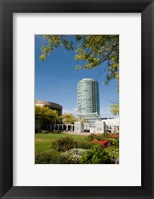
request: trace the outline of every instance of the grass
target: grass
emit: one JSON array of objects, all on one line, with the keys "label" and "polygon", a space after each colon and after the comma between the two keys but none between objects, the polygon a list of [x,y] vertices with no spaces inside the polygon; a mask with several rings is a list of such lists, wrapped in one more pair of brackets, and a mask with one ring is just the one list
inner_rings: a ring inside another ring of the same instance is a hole
[{"label": "grass", "polygon": [[79,135],[63,134],[35,134],[35,152],[42,152],[51,150],[52,142],[56,140],[57,139],[64,137],[70,137],[77,141],[80,140],[84,141],[84,140],[86,141],[87,140],[87,136],[85,135]]}]

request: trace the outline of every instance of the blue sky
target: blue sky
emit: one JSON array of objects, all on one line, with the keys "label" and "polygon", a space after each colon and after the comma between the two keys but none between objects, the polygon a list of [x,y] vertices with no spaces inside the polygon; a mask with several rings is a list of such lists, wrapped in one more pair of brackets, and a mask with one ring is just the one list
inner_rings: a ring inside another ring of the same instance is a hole
[{"label": "blue sky", "polygon": [[70,113],[76,114],[77,108],[77,83],[83,78],[89,77],[94,79],[98,81],[99,85],[100,105],[100,111],[101,117],[114,117],[110,112],[110,106],[113,102],[117,102],[119,95],[116,91],[117,87],[116,86],[117,82],[114,80],[110,81],[109,85],[104,85],[103,83],[105,79],[105,74],[100,76],[103,67],[98,67],[94,69],[88,70],[74,70],[77,63],[74,59],[75,55],[75,51],[68,51],[61,47],[56,49],[45,61],[40,61],[39,57],[41,53],[41,46],[45,43],[41,36],[37,35],[35,37],[35,99],[40,100],[45,100],[57,103],[63,106],[63,113],[69,112]]}]

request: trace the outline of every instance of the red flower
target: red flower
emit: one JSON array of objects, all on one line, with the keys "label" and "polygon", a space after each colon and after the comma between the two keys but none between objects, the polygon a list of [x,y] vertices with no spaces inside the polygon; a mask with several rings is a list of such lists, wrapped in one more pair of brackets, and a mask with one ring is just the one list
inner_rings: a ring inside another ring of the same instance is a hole
[{"label": "red flower", "polygon": [[95,139],[91,141],[91,143],[98,144],[105,147],[105,146],[109,144],[109,141],[107,140],[101,140],[99,141]]}]

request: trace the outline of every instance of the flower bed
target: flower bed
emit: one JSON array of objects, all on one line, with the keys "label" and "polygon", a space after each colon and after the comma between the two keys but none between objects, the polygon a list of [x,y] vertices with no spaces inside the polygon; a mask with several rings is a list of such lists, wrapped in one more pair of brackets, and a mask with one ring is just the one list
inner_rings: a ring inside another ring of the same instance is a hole
[{"label": "flower bed", "polygon": [[95,139],[91,141],[91,143],[96,144],[98,144],[104,147],[106,147],[110,146],[110,144],[109,140],[99,140]]},{"label": "flower bed", "polygon": [[119,134],[115,133],[117,134],[110,134],[110,137],[113,138],[119,138]]},{"label": "flower bed", "polygon": [[117,134],[105,133],[97,134],[99,133],[95,134],[90,134],[88,137],[89,141],[96,140],[102,140],[104,138],[119,138],[119,134],[115,133]]}]

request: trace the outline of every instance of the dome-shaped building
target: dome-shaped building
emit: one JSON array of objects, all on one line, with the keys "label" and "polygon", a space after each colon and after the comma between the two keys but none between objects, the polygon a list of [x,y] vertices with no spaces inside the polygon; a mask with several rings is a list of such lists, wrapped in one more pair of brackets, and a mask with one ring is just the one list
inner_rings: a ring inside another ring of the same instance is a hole
[{"label": "dome-shaped building", "polygon": [[62,106],[56,103],[52,102],[50,102],[42,100],[35,100],[35,105],[38,106],[46,106],[52,109],[52,110],[56,110],[60,116],[61,114],[62,116]]},{"label": "dome-shaped building", "polygon": [[[63,115],[62,114],[62,106],[56,103],[52,102],[50,102],[42,100],[35,100],[35,106],[48,107],[53,110],[56,110],[59,116]],[[38,118],[40,118],[38,115],[37,118],[35,114],[35,129],[37,130],[44,129],[48,130],[51,129],[54,124],[52,123],[46,122],[46,124],[44,124],[40,123]],[[52,119],[54,120],[54,123],[58,123],[59,121],[56,120],[56,118]]]}]

